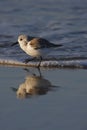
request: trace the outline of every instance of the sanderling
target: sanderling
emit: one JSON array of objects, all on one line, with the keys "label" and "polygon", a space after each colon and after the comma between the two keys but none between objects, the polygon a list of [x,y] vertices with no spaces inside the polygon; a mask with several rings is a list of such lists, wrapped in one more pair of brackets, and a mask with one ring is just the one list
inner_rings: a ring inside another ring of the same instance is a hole
[{"label": "sanderling", "polygon": [[[53,50],[53,48],[56,48],[61,46],[63,45],[59,44],[57,45],[52,43],[47,40],[42,38],[32,37],[25,35],[20,35],[18,38],[18,42],[17,42],[14,43],[10,46],[13,46],[17,44],[18,43],[19,43],[20,46],[22,50],[28,54],[29,55],[35,58],[39,58],[40,61],[39,62],[38,67],[40,67],[43,56],[45,56],[45,55]],[[26,62],[26,63],[30,61],[30,59],[28,59],[24,61]]]}]

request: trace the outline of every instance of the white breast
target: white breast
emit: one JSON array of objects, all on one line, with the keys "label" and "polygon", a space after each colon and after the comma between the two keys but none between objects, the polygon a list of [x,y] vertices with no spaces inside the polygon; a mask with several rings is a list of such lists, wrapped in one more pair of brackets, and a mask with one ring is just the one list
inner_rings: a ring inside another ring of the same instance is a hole
[{"label": "white breast", "polygon": [[27,42],[29,43],[26,45],[22,43],[23,44],[20,44],[21,49],[29,55],[33,57],[37,57],[42,56],[42,57],[51,51],[50,48],[47,48],[35,49],[29,44],[31,42]]}]

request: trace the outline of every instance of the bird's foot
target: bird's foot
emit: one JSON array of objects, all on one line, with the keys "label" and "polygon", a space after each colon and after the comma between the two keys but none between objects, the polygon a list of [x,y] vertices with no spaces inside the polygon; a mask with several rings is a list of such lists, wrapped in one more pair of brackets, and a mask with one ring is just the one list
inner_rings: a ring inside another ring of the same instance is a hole
[{"label": "bird's foot", "polygon": [[40,68],[42,59],[42,57],[40,57],[40,60],[38,65],[37,68]]},{"label": "bird's foot", "polygon": [[37,66],[38,70],[40,67],[40,62]]},{"label": "bird's foot", "polygon": [[29,59],[31,58],[28,58],[23,61],[26,65],[29,61],[33,61],[34,59],[35,58]]},{"label": "bird's foot", "polygon": [[23,62],[26,64],[30,61],[29,57],[27,60],[26,58]]}]

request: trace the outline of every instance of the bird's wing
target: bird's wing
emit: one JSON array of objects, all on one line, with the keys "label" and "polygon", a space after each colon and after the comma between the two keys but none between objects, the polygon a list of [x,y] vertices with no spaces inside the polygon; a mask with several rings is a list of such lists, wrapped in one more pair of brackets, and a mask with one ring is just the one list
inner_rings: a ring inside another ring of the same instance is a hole
[{"label": "bird's wing", "polygon": [[31,40],[30,43],[31,46],[35,48],[33,49],[37,49],[46,48],[53,47],[62,46],[60,45],[56,45],[52,43],[51,44],[48,40],[41,38],[35,38]]}]

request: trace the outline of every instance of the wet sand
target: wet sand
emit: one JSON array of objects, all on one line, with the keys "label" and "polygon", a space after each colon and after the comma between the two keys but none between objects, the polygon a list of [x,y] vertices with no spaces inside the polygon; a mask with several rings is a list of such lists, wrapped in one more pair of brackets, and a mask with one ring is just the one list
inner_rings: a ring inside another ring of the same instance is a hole
[{"label": "wet sand", "polygon": [[[5,130],[18,130],[22,129],[29,130],[29,129],[34,130],[34,129],[39,130],[54,130],[52,129],[67,130],[83,130],[87,129],[87,76],[87,70],[85,69],[45,69],[41,68],[40,72],[38,69],[34,68],[29,68],[27,69],[22,67],[0,66],[0,129]],[[23,96],[17,95],[17,92],[20,86],[23,85],[26,87],[26,77],[28,77],[28,87],[29,91],[27,91],[27,88],[23,90],[25,95]],[[33,75],[33,82],[32,81],[30,85],[30,79]],[[33,89],[29,88],[30,86],[32,87],[33,86]],[[45,87],[43,87],[42,89],[43,83]],[[36,83],[33,85],[31,84]]]}]

